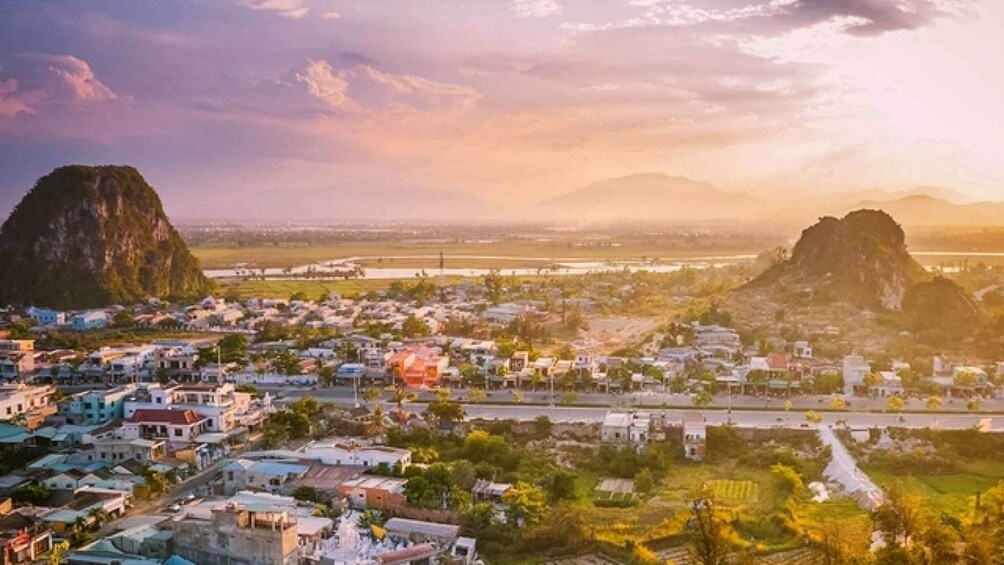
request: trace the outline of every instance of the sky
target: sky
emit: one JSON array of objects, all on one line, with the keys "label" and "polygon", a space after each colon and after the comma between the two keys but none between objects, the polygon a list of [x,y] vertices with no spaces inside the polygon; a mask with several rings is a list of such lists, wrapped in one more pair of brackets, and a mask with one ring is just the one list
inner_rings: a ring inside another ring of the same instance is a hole
[{"label": "sky", "polygon": [[1004,1],[986,0],[184,0],[168,2],[11,0],[0,3],[0,211],[8,211],[39,177],[58,165],[72,163],[136,165],[161,195],[172,218],[214,218],[319,216],[376,199],[389,207],[427,194],[456,193],[497,205],[533,205],[598,180],[641,172],[657,172],[709,182],[723,189],[783,198],[870,188],[950,187],[977,199],[1004,200],[1004,71]]}]

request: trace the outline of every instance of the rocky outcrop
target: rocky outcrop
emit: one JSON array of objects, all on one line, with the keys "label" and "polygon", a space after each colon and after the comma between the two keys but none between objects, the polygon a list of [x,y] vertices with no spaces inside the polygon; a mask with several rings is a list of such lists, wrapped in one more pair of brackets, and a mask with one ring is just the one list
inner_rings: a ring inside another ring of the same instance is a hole
[{"label": "rocky outcrop", "polygon": [[41,305],[60,308],[80,308],[138,301],[148,297],[184,297],[202,294],[211,289],[211,282],[204,277],[198,263],[164,213],[159,196],[135,168],[126,166],[75,166],[60,167],[41,179],[16,207],[0,230],[0,303],[19,305]]}]

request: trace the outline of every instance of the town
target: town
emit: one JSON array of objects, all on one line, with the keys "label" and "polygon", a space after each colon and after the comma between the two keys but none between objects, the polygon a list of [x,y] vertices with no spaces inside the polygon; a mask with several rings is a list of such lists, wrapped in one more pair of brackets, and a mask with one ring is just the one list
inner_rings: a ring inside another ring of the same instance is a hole
[{"label": "town", "polygon": [[[542,520],[548,503],[575,498],[583,487],[595,506],[630,508],[654,489],[666,459],[701,465],[732,430],[756,441],[803,441],[819,427],[823,444],[834,453],[848,453],[840,438],[869,441],[880,426],[925,427],[937,416],[943,428],[971,429],[985,424],[982,402],[995,405],[1003,364],[968,365],[937,355],[925,374],[903,360],[872,361],[852,352],[835,359],[814,353],[813,339],[747,341],[725,324],[682,319],[647,326],[634,343],[589,337],[588,327],[613,294],[603,277],[577,292],[491,275],[481,281],[445,286],[422,279],[360,296],[245,300],[209,296],[192,304],[147,303],[81,311],[62,311],[38,307],[8,312],[0,353],[3,471],[0,492],[8,497],[3,521],[12,563],[28,563],[49,553],[68,563],[376,563],[477,562],[482,551],[499,556],[498,528],[516,536]],[[575,438],[567,458],[581,458],[584,445],[663,462],[625,462],[627,471],[608,468],[585,488],[580,462],[542,461],[543,475],[500,463],[507,442],[521,437],[546,445]],[[812,484],[823,500],[843,495],[867,512],[880,508],[884,496],[848,455],[826,462],[817,450],[819,480]],[[457,442],[463,458],[446,463],[441,442]],[[130,334],[137,343],[102,343]],[[680,558],[680,548],[670,547],[658,555]]]}]

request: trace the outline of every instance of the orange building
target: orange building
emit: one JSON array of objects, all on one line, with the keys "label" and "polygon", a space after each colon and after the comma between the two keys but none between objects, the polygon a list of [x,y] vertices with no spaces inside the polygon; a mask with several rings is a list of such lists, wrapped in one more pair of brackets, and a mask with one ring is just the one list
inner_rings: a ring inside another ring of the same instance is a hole
[{"label": "orange building", "polygon": [[438,386],[442,374],[449,365],[449,356],[442,354],[437,350],[423,346],[421,347],[409,347],[396,353],[389,359],[388,364],[392,369],[396,379],[408,387],[414,388]]}]

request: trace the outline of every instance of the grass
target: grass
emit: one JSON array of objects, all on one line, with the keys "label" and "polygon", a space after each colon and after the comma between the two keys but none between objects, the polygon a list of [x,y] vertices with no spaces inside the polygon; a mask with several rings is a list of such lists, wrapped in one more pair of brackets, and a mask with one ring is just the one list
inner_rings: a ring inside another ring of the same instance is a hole
[{"label": "grass", "polygon": [[706,485],[714,499],[726,502],[756,502],[758,498],[759,488],[757,484],[750,480],[737,480],[720,479],[711,481]]},{"label": "grass", "polygon": [[[315,299],[323,293],[335,292],[345,296],[349,296],[387,288],[394,281],[390,279],[352,279],[327,281],[309,280],[265,280],[243,281],[231,283],[224,286],[223,293],[234,287],[241,299],[254,298],[289,298],[293,293],[302,292],[310,299]],[[463,277],[448,277],[444,278],[447,284],[457,284],[463,281]]]},{"label": "grass", "polygon": [[965,521],[972,520],[974,516],[976,494],[984,492],[1004,479],[1004,463],[992,461],[980,461],[961,465],[961,472],[945,474],[922,474],[906,475],[894,469],[876,468],[867,464],[861,465],[866,473],[881,487],[896,485],[910,493],[922,497],[928,506],[939,513],[947,513]]}]

